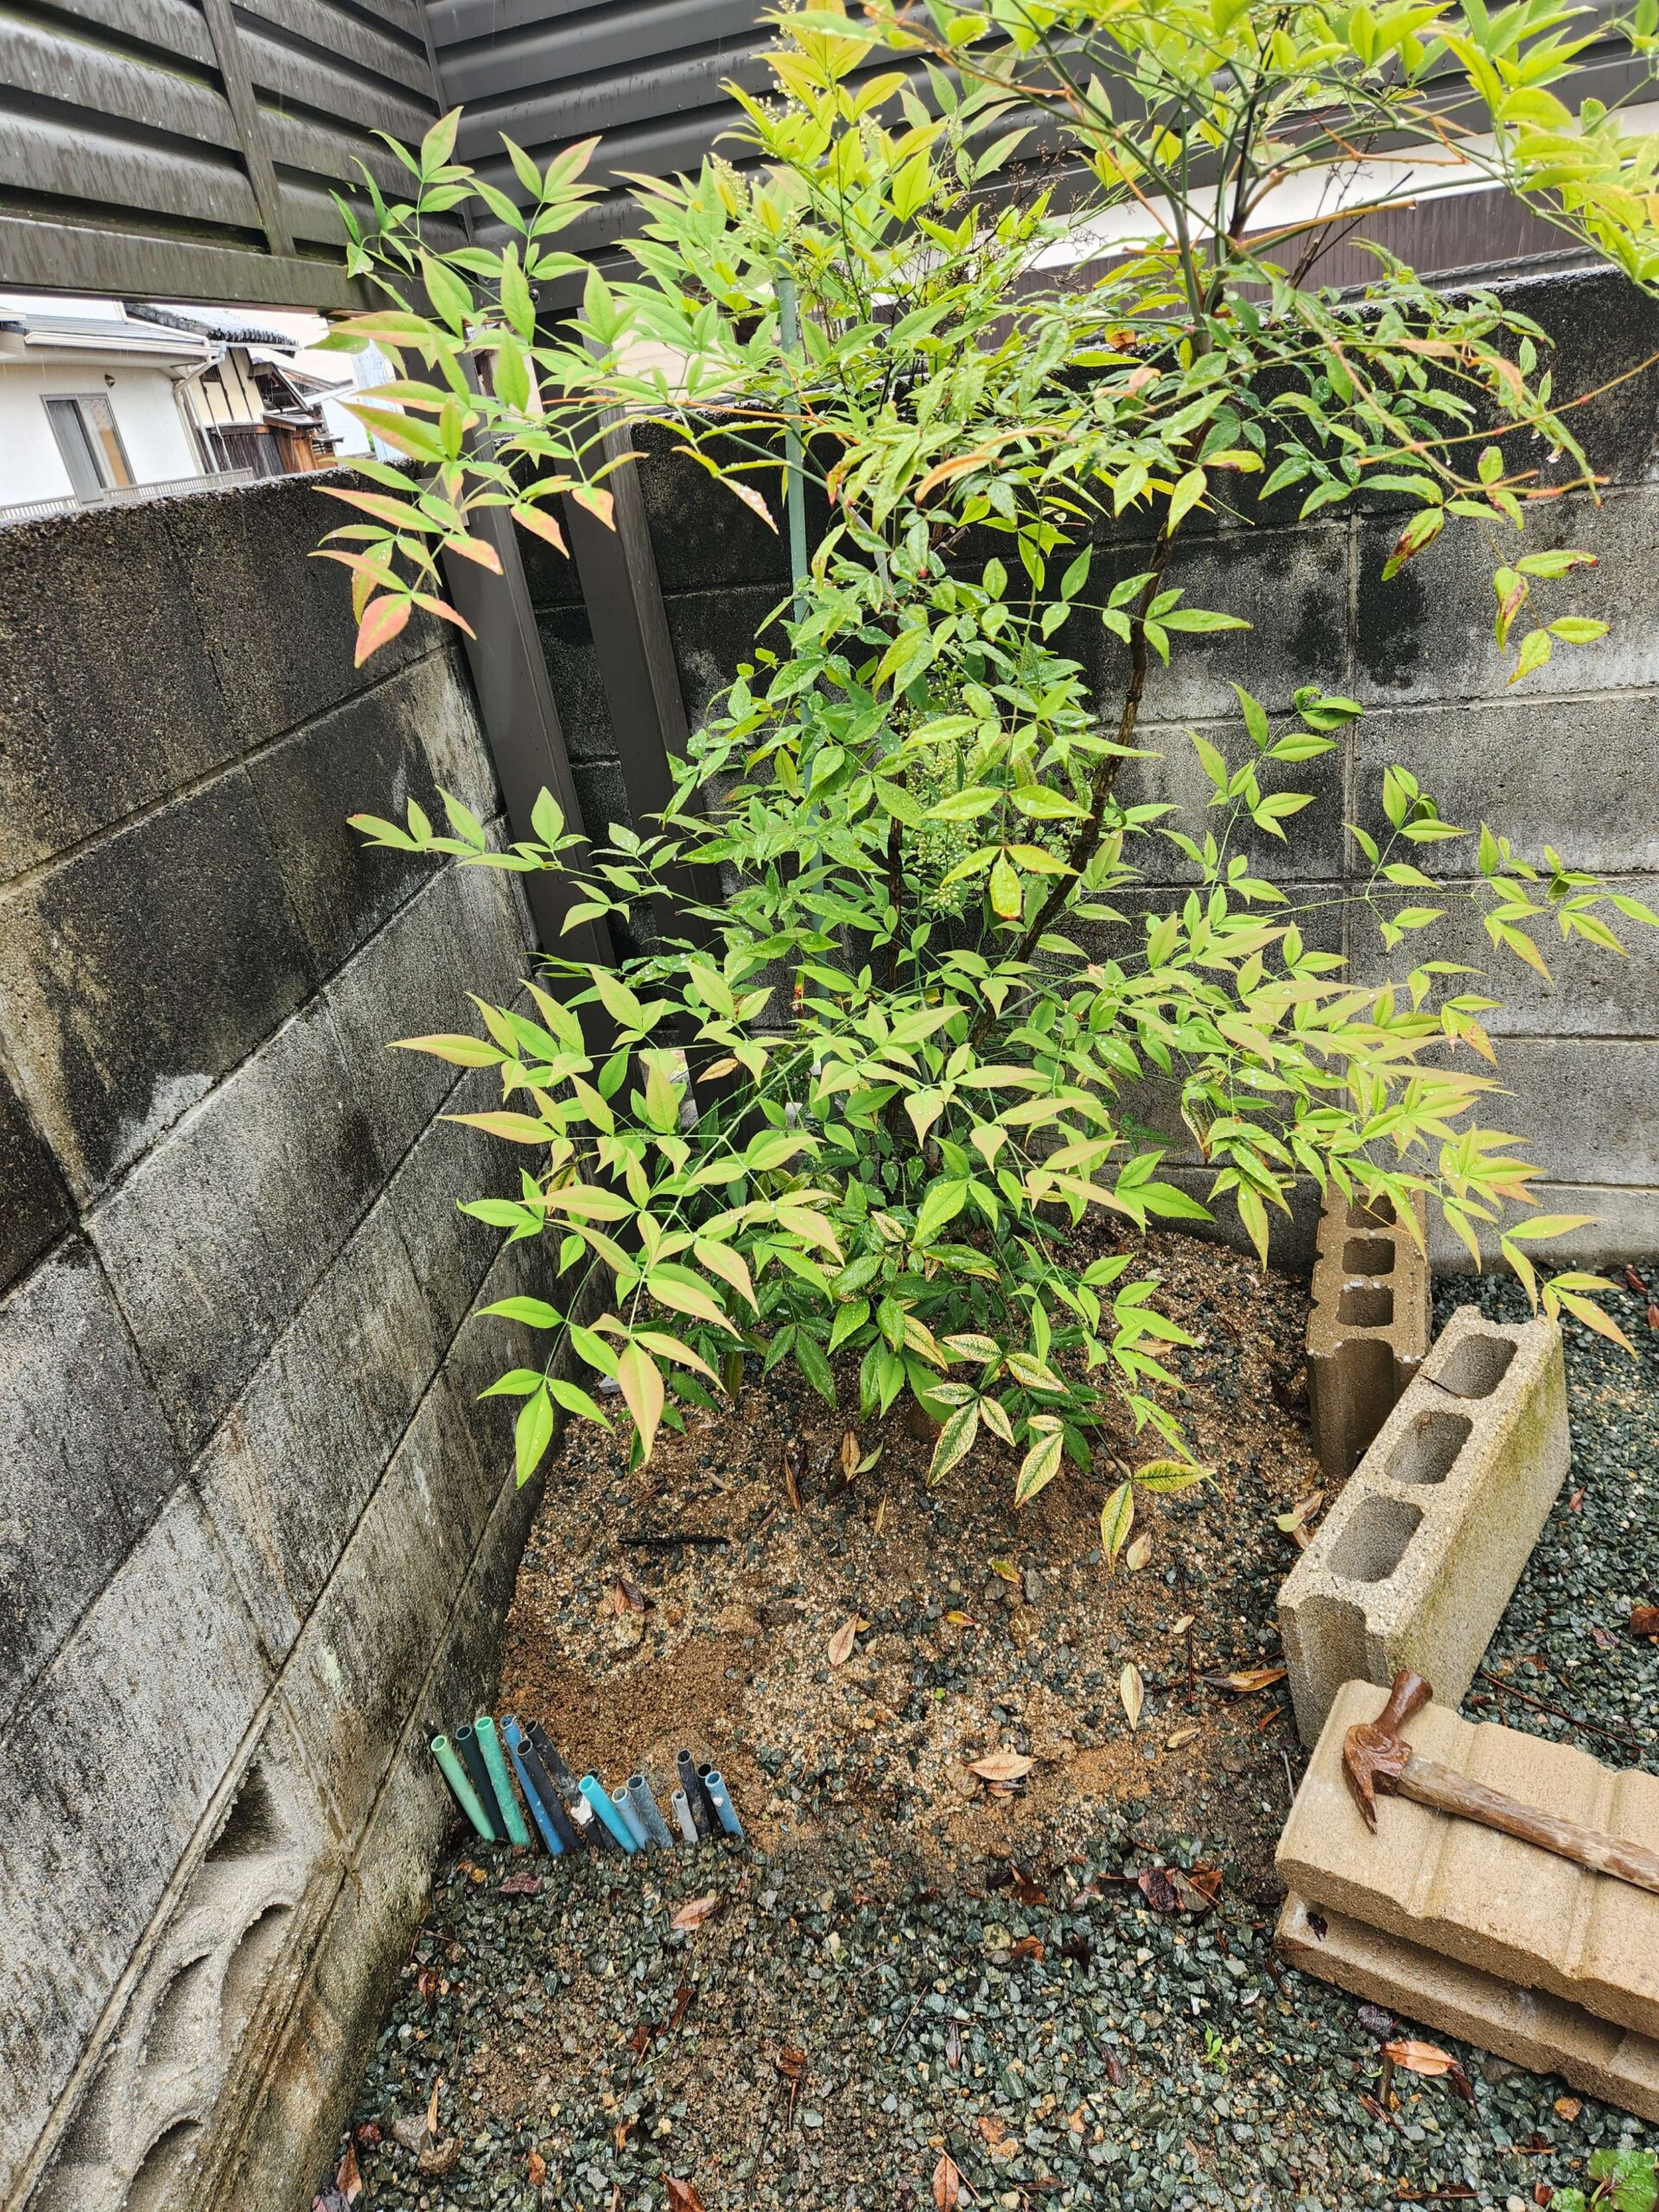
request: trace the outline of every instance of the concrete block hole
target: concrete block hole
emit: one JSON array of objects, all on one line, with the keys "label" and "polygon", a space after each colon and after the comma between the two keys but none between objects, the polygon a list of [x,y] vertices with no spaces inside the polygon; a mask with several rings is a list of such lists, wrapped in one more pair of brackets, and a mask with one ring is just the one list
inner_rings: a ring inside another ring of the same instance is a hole
[{"label": "concrete block hole", "polygon": [[1385,1237],[1351,1237],[1344,1243],[1342,1260],[1343,1269],[1345,1274],[1377,1277],[1393,1272],[1396,1249],[1392,1240]]},{"label": "concrete block hole", "polygon": [[1396,1570],[1423,1517],[1421,1508],[1389,1497],[1371,1496],[1365,1497],[1344,1527],[1329,1563],[1332,1573],[1348,1581],[1370,1584],[1384,1581]]},{"label": "concrete block hole", "polygon": [[1508,1337],[1472,1335],[1461,1339],[1432,1378],[1443,1389],[1458,1396],[1474,1399],[1490,1395],[1503,1378],[1516,1353],[1516,1344]]},{"label": "concrete block hole", "polygon": [[1388,1459],[1384,1471],[1386,1478],[1402,1484],[1427,1484],[1442,1483],[1454,1465],[1473,1428],[1470,1418],[1448,1412],[1433,1411],[1420,1413]]},{"label": "concrete block hole", "polygon": [[1393,1323],[1395,1308],[1394,1293],[1389,1286],[1370,1283],[1356,1283],[1344,1286],[1339,1296],[1338,1318],[1340,1324],[1357,1327],[1387,1327]]}]

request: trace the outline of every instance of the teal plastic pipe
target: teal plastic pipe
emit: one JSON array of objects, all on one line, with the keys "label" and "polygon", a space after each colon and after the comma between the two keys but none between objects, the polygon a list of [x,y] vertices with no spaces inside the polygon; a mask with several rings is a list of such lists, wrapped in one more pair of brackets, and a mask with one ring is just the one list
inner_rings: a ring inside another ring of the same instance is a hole
[{"label": "teal plastic pipe", "polygon": [[595,1776],[590,1773],[582,1777],[580,1785],[582,1794],[624,1851],[632,1853],[639,1849],[631,1830]]},{"label": "teal plastic pipe", "polygon": [[518,1804],[510,1769],[492,1717],[486,1713],[476,1716],[474,1729],[505,1824],[508,1840],[516,1845],[529,1845],[532,1838]]},{"label": "teal plastic pipe", "polygon": [[497,1841],[493,1828],[455,1751],[446,1735],[440,1733],[431,1738],[429,1748],[461,1810],[483,1840]]}]

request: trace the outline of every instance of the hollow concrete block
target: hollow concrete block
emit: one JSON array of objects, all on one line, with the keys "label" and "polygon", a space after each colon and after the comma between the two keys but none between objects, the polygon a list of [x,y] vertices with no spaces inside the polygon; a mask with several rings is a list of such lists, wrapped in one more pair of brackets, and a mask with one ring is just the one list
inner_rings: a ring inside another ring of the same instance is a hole
[{"label": "hollow concrete block", "polygon": [[[1401,1797],[1381,1799],[1376,1833],[1368,1828],[1342,1777],[1342,1742],[1350,1726],[1377,1718],[1387,1694],[1372,1684],[1347,1682],[1333,1703],[1277,1847],[1276,1866],[1288,1889],[1309,1905],[1522,1989],[1541,1992],[1650,2042],[1659,2038],[1659,1895],[1581,1867],[1539,1847]],[[1437,1701],[1416,1714],[1404,1730],[1416,1754],[1532,1806],[1649,1849],[1659,1849],[1659,1775],[1607,1768],[1583,1751],[1491,1723],[1469,1723]]]},{"label": "hollow concrete block", "polygon": [[1430,1281],[1424,1243],[1425,1208],[1418,1194],[1415,1239],[1389,1206],[1348,1198],[1332,1187],[1320,1213],[1306,1340],[1306,1359],[1313,1444],[1325,1476],[1334,1484],[1346,1480],[1422,1363],[1432,1336]]},{"label": "hollow concrete block", "polygon": [[1422,1947],[1379,1932],[1338,1913],[1313,1907],[1293,1892],[1282,1909],[1274,1940],[1280,1955],[1304,1972],[1535,2072],[1559,2074],[1574,2088],[1649,2120],[1659,2121],[1659,2043],[1600,2019],[1582,2007],[1459,1964]]},{"label": "hollow concrete block", "polygon": [[1354,1678],[1385,1686],[1402,1666],[1424,1675],[1449,1705],[1462,1699],[1542,1527],[1569,1464],[1563,1354],[1558,1325],[1549,1319],[1503,1326],[1465,1306],[1449,1322],[1281,1588],[1277,1609],[1299,1731],[1311,1749],[1340,1684]]}]

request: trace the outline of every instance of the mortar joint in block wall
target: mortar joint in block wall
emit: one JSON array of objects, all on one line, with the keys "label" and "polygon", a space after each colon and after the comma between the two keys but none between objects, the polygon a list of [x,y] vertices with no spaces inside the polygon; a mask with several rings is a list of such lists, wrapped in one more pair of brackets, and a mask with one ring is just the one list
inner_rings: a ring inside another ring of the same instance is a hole
[{"label": "mortar joint in block wall", "polygon": [[1352,1471],[1427,1353],[1432,1332],[1430,1281],[1424,1243],[1426,1205],[1421,1193],[1415,1195],[1416,1238],[1388,1205],[1346,1196],[1333,1187],[1327,1193],[1319,1220],[1306,1344],[1313,1445],[1328,1481],[1339,1484]]},{"label": "mortar joint in block wall", "polygon": [[1340,1684],[1354,1679],[1386,1686],[1402,1667],[1426,1675],[1447,1704],[1462,1699],[1538,1537],[1569,1465],[1564,1361],[1559,1325],[1542,1318],[1518,1325],[1497,1325],[1468,1306],[1459,1309],[1396,1404],[1281,1590],[1278,1613],[1300,1734],[1311,1749]]}]

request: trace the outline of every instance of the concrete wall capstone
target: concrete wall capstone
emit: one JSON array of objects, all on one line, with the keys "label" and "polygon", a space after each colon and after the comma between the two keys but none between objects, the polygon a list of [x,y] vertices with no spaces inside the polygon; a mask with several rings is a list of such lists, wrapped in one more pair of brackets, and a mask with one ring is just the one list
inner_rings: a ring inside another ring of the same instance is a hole
[{"label": "concrete wall capstone", "polygon": [[468,988],[510,998],[528,966],[532,935],[513,878],[365,853],[344,817],[453,791],[489,821],[501,805],[461,662],[432,625],[355,671],[344,580],[309,554],[339,510],[293,483],[92,513],[0,532],[0,2204],[8,2212],[289,2212],[308,2202],[417,1915],[448,1808],[425,1751],[425,1730],[478,1709],[534,1495],[512,1486],[510,1413],[480,1405],[471,1307],[523,1286],[525,1265],[454,1203],[503,1185],[499,1154],[442,1116],[471,1095],[452,1069],[384,1048],[394,1035],[471,1024]]}]

